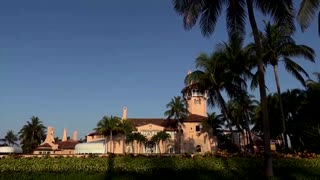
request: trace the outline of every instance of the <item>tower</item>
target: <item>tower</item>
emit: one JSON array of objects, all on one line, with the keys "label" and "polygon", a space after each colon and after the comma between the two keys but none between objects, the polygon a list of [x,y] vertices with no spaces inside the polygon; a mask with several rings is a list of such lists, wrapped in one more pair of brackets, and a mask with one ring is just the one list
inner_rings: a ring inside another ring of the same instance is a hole
[{"label": "tower", "polygon": [[[183,96],[187,103],[189,112],[190,114],[194,114],[207,117],[207,110],[206,112],[207,104],[208,91],[201,88],[200,87],[199,83],[197,83],[189,82],[189,83],[186,87],[182,89],[182,92]],[[189,69],[188,76],[191,74],[191,71]]]},{"label": "tower", "polygon": [[62,141],[67,141],[67,135],[66,128],[64,128],[63,134]]},{"label": "tower", "polygon": [[122,120],[126,120],[127,118],[127,107],[125,106],[124,105],[123,110]]}]

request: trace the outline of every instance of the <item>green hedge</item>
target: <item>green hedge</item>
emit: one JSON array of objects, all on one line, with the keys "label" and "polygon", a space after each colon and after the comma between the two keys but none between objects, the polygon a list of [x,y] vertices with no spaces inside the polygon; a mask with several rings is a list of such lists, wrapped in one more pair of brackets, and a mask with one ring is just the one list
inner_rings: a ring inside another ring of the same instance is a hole
[{"label": "green hedge", "polygon": [[[260,158],[237,157],[221,158],[210,156],[206,157],[196,156],[192,158],[188,157],[179,157],[175,156],[169,157],[147,157],[117,156],[115,157],[96,157],[84,158],[70,157],[62,158],[64,157],[19,158],[9,157],[0,159],[0,175],[1,179],[41,179],[41,177],[45,179],[79,179],[79,177],[86,177],[83,179],[103,179],[106,177],[114,177],[111,179],[135,179],[147,177],[155,177],[169,179],[183,178],[210,179],[214,178],[221,179],[247,178],[249,179],[263,177],[263,160]],[[274,160],[274,170],[276,177],[281,179],[292,178],[316,178],[320,177],[320,158],[304,159],[282,158]]]}]

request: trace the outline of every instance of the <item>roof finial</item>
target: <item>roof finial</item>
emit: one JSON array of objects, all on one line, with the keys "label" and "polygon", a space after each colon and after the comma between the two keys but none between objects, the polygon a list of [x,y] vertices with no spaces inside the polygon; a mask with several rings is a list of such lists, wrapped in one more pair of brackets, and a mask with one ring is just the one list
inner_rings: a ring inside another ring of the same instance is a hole
[{"label": "roof finial", "polygon": [[188,73],[189,76],[192,72],[189,68]]}]

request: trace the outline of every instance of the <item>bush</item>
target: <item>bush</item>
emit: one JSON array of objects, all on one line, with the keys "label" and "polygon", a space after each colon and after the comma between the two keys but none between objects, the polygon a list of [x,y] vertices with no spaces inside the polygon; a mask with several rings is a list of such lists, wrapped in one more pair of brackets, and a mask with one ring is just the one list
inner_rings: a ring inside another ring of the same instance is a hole
[{"label": "bush", "polygon": [[[17,173],[33,175],[44,174],[48,175],[53,174],[85,174],[90,175],[93,173],[103,175],[129,176],[135,179],[135,177],[170,176],[180,178],[181,177],[188,178],[193,177],[197,179],[211,179],[214,177],[220,179],[231,179],[244,177],[251,179],[259,178],[263,176],[263,159],[241,153],[235,154],[231,154],[226,151],[217,151],[215,154],[207,153],[203,155],[198,154],[192,156],[188,154],[184,156],[152,156],[140,155],[135,157],[129,156],[122,156],[112,155],[102,158],[96,157],[80,158],[74,157],[56,158],[52,157],[40,158],[11,158],[13,157],[0,159],[0,170],[1,178],[6,179],[21,179],[18,177],[14,178],[10,175]],[[289,158],[284,155],[278,154],[273,154],[279,156],[274,162],[275,175],[282,178],[289,178],[320,177],[320,157],[314,158],[314,154],[305,154],[306,158]]]}]

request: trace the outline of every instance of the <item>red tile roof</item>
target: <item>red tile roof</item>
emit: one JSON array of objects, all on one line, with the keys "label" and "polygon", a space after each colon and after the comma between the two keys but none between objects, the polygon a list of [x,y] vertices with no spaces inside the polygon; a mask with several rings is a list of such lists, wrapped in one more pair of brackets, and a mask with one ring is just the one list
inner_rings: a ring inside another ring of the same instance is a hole
[{"label": "red tile roof", "polygon": [[185,120],[183,121],[186,122],[200,122],[204,121],[207,117],[195,114],[190,114],[188,118]]},{"label": "red tile roof", "polygon": [[45,150],[49,151],[53,149],[52,148],[48,143],[45,143],[40,145],[35,149],[33,150]]},{"label": "red tile roof", "polygon": [[[175,120],[171,120],[162,118],[128,118],[127,120],[131,122],[134,126],[135,127],[144,126],[142,125],[152,124],[164,127],[164,130],[169,131],[175,131],[177,127],[177,122],[176,124]],[[183,121],[186,122],[201,122],[207,118],[204,116],[194,114],[190,114],[188,118]],[[87,135],[87,136],[102,135],[98,132],[92,132],[88,134]]]},{"label": "red tile roof", "polygon": [[66,141],[62,141],[55,143],[58,144],[58,148],[61,149],[75,149],[76,144],[80,143],[77,141],[72,140],[68,140]]}]

